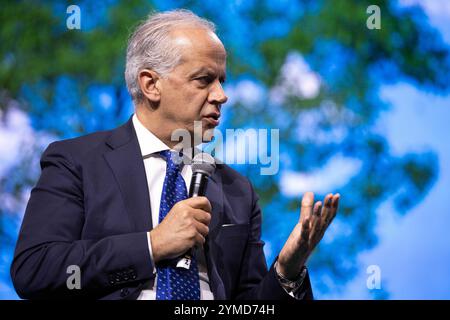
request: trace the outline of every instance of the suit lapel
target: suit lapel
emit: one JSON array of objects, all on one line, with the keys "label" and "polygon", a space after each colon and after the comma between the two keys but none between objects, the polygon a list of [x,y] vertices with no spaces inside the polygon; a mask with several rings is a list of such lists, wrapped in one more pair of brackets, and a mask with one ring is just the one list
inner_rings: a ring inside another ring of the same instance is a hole
[{"label": "suit lapel", "polygon": [[111,168],[118,184],[123,197],[127,213],[136,231],[147,231],[152,229],[151,211],[148,188],[144,165],[135,131],[132,122],[131,118],[127,123],[113,131],[106,143],[113,149],[103,155]]},{"label": "suit lapel", "polygon": [[217,228],[221,226],[219,224],[221,220],[223,209],[223,199],[222,184],[221,177],[217,169],[216,169],[209,179],[205,195],[211,203],[212,207],[211,221],[209,227],[211,233],[217,233]]},{"label": "suit lapel", "polygon": [[208,236],[206,237],[206,241],[204,247],[208,273],[208,277],[210,280],[210,287],[214,295],[215,299],[221,300],[225,299],[225,289],[222,281],[217,271],[216,262],[215,264],[216,257],[215,238],[220,228],[223,214],[223,196],[221,176],[217,168],[214,173],[209,179],[206,191],[206,196],[209,200],[212,206],[211,221],[209,227],[210,231]]}]

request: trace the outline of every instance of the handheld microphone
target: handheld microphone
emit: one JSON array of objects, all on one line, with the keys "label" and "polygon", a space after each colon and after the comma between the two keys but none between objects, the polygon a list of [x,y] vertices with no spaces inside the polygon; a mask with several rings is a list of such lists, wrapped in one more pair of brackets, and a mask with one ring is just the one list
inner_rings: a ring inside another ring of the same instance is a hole
[{"label": "handheld microphone", "polygon": [[[189,190],[189,197],[205,196],[208,179],[214,171],[216,167],[214,158],[210,154],[206,153],[200,153],[195,155],[192,161],[192,172],[193,172]],[[188,250],[178,262],[176,266],[179,268],[189,269],[191,262],[193,254],[192,248]]]}]

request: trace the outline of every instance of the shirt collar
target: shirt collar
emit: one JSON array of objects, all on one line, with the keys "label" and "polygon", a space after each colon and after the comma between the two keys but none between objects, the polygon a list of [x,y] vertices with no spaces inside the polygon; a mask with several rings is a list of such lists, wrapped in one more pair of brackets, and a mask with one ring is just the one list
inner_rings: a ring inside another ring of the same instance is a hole
[{"label": "shirt collar", "polygon": [[136,132],[137,137],[141,152],[141,154],[143,157],[165,150],[169,150],[170,148],[142,124],[135,113],[132,118],[133,125]]},{"label": "shirt collar", "polygon": [[[134,114],[132,118],[133,125],[136,132],[137,137],[141,152],[142,157],[146,157],[152,154],[158,153],[164,150],[171,150],[168,146],[149,130],[141,123],[136,114]],[[184,163],[190,163],[192,158],[192,152],[183,153],[183,157],[189,162]],[[200,152],[200,149],[196,148],[197,152]]]}]

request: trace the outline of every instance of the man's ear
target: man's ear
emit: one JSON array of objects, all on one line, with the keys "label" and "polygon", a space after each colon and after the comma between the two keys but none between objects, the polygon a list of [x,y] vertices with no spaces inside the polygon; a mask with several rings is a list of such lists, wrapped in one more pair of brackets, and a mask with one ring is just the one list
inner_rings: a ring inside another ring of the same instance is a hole
[{"label": "man's ear", "polygon": [[143,95],[153,103],[159,103],[161,95],[160,88],[160,81],[159,83],[160,78],[157,73],[152,70],[148,69],[144,69],[139,72],[138,77],[138,82]]}]

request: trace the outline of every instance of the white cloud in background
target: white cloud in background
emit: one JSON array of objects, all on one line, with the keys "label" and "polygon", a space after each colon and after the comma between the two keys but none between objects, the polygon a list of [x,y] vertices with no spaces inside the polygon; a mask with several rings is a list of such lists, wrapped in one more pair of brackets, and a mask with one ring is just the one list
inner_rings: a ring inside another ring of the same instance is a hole
[{"label": "white cloud in background", "polygon": [[399,0],[399,5],[405,7],[417,5],[421,7],[429,18],[431,25],[439,29],[445,41],[450,45],[450,25],[449,21],[450,17],[450,1],[446,0]]},{"label": "white cloud in background", "polygon": [[226,105],[233,105],[239,103],[248,108],[253,109],[259,109],[262,105],[265,100],[266,92],[265,88],[261,85],[249,79],[239,80],[236,84],[231,84],[226,86],[224,90],[228,98]]},{"label": "white cloud in background", "polygon": [[299,114],[296,137],[302,142],[313,143],[320,145],[330,143],[331,140],[335,143],[339,143],[344,140],[348,133],[348,127],[351,126],[358,121],[358,117],[351,111],[345,108],[340,108],[332,101],[323,101],[319,107],[303,111]]},{"label": "white cloud in background", "polygon": [[110,94],[105,92],[102,92],[99,96],[99,101],[101,106],[106,110],[110,109],[112,107],[113,101],[113,100]]},{"label": "white cloud in background", "polygon": [[[6,113],[0,114],[0,177],[2,178],[9,174],[11,168],[27,159],[31,159],[32,163],[27,164],[31,167],[26,170],[39,170],[39,165],[38,161],[41,155],[37,150],[41,150],[47,146],[50,142],[56,140],[56,137],[43,132],[36,132],[32,127],[29,116],[23,111],[19,107],[17,103],[14,102],[9,105]],[[0,202],[3,209],[13,212],[23,214],[31,189],[29,188],[23,188],[20,195],[14,195],[6,192],[0,193]]]},{"label": "white cloud in background", "polygon": [[422,7],[426,13],[430,16],[443,16],[450,17],[450,1],[446,0],[400,0],[399,3],[402,6],[407,6],[418,5]]},{"label": "white cloud in background", "polygon": [[285,62],[281,68],[278,83],[270,90],[270,100],[276,104],[282,104],[286,98],[290,96],[302,99],[312,99],[317,97],[320,91],[321,81],[319,75],[311,70],[309,66],[301,54],[297,52],[290,52],[287,56]]},{"label": "white cloud in background", "polygon": [[358,159],[343,156],[342,154],[336,154],[321,168],[315,171],[304,173],[289,171],[282,172],[280,184],[282,194],[289,197],[299,196],[308,191],[319,193],[336,192],[341,187],[345,185],[348,181],[350,179],[358,173],[363,163]]},{"label": "white cloud in background", "polygon": [[8,170],[20,157],[21,146],[32,143],[34,134],[28,115],[16,107],[11,107],[6,114],[1,114],[0,127],[0,176],[3,176],[4,172]]}]

